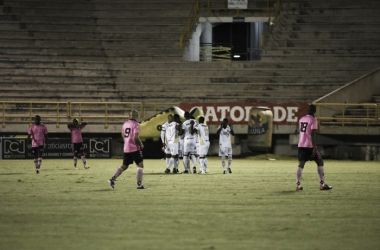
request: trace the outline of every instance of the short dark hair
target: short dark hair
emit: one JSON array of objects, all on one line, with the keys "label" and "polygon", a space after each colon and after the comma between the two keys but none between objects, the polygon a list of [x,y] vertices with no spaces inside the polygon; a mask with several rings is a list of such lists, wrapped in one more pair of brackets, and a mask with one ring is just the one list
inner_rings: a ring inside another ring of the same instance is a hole
[{"label": "short dark hair", "polygon": [[199,123],[203,123],[205,119],[203,116],[200,116],[198,119]]},{"label": "short dark hair", "polygon": [[316,111],[316,106],[312,104],[310,104],[308,110],[309,114],[314,114]]},{"label": "short dark hair", "polygon": [[190,119],[190,114],[187,110],[184,114],[184,117],[188,119],[189,117]]}]

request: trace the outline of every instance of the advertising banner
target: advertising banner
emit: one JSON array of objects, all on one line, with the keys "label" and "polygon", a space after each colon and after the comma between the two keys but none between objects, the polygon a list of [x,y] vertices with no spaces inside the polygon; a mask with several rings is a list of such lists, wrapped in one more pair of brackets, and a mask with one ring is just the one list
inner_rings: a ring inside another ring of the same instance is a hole
[{"label": "advertising banner", "polygon": [[[26,139],[8,138],[2,138],[2,159],[33,159],[34,157],[31,151],[31,146]],[[109,158],[112,156],[111,151],[111,138],[102,139],[84,139],[83,144],[86,158]],[[72,144],[70,139],[49,139],[44,151],[43,158],[47,159],[52,158],[73,158],[72,149]]]},{"label": "advertising banner", "polygon": [[248,5],[248,0],[228,0],[228,9],[247,9]]},{"label": "advertising banner", "polygon": [[180,103],[180,108],[186,111],[190,111],[196,107],[202,110],[205,116],[205,119],[209,125],[220,125],[220,124],[224,118],[228,118],[230,124],[247,124],[249,120],[250,116],[250,112],[251,108],[258,106],[265,106],[271,109],[273,116],[273,125],[293,125],[297,124],[299,119],[307,113],[308,103]]}]

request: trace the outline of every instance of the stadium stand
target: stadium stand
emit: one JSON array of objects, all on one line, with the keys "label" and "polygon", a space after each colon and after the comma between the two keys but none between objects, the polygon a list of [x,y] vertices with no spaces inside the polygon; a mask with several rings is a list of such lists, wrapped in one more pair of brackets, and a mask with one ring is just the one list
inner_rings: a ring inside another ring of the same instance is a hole
[{"label": "stadium stand", "polygon": [[[166,102],[226,101],[233,102],[310,102],[377,68],[380,62],[379,1],[373,0],[364,1],[346,0],[329,1],[325,0],[282,0],[279,20],[272,29],[271,39],[263,52],[261,61],[205,62],[184,62],[179,51],[179,36],[194,1],[190,0],[171,0],[163,2],[156,0],[123,1],[119,0],[65,1],[41,0],[4,0],[0,13],[0,67],[1,101],[20,101],[40,100],[70,102],[78,101],[115,102],[123,101]],[[216,6],[226,6],[226,0],[213,0]],[[260,13],[250,11],[241,15],[260,15]],[[212,15],[225,15],[224,11],[214,11]],[[265,6],[266,1],[260,0],[254,4]]]}]

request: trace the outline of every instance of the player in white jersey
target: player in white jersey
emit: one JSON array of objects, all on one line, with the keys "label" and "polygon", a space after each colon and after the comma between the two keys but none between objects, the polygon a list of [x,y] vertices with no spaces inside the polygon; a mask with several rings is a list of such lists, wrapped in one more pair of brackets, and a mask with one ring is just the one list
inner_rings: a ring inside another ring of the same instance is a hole
[{"label": "player in white jersey", "polygon": [[196,172],[196,168],[195,164],[196,158],[195,156],[197,152],[196,151],[196,142],[195,138],[196,134],[196,130],[195,128],[196,122],[193,118],[192,120],[189,112],[185,112],[184,116],[186,120],[182,123],[181,130],[183,131],[184,135],[184,155],[183,160],[185,167],[185,171],[182,173],[190,173],[190,158],[191,158],[193,165],[193,172],[197,173]]},{"label": "player in white jersey", "polygon": [[165,171],[165,173],[170,173],[170,168],[173,164],[173,173],[179,173],[178,168],[178,143],[179,125],[178,120],[179,122],[179,115],[175,114],[172,121],[167,127],[166,131],[167,143],[167,147],[169,147],[171,153],[171,157],[169,163],[169,165]]},{"label": "player in white jersey", "polygon": [[199,123],[197,129],[199,145],[199,153],[198,151],[199,156],[200,172],[198,173],[202,174],[208,172],[207,160],[207,156],[210,145],[209,138],[209,130],[208,126],[204,124],[204,122],[205,118],[202,116],[198,118]]},{"label": "player in white jersey", "polygon": [[167,118],[169,120],[163,124],[161,128],[161,139],[163,147],[163,150],[166,156],[166,165],[167,169],[169,167],[169,163],[171,156],[170,148],[168,147],[167,146],[167,142],[166,133],[168,125],[172,122],[173,118],[173,115],[171,114],[169,114]]},{"label": "player in white jersey", "polygon": [[218,127],[217,132],[219,136],[219,154],[222,158],[223,173],[226,174],[225,163],[225,158],[227,155],[228,159],[228,172],[232,174],[231,168],[232,156],[232,152],[231,139],[230,135],[234,136],[234,132],[231,127],[228,123],[228,118],[224,118],[222,123],[220,127]]}]

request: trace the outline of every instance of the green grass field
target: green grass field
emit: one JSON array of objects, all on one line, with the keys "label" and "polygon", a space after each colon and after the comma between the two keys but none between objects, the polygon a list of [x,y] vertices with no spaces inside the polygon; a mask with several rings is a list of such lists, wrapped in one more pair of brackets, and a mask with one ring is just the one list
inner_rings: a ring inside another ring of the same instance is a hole
[{"label": "green grass field", "polygon": [[234,159],[232,165],[233,174],[223,175],[220,158],[209,158],[210,173],[205,175],[192,174],[188,175],[164,174],[165,164],[164,160],[145,160],[144,184],[149,190],[136,190],[135,165],[131,167],[118,178],[114,191],[109,188],[107,181],[121,163],[121,159],[97,160],[88,160],[90,170],[73,170],[72,160],[44,160],[39,175],[35,174],[33,160],[0,160],[0,187],[1,191],[0,222],[0,249],[8,250],[15,249],[89,249],[93,250],[124,249],[317,249],[380,249],[380,166],[379,162],[325,161],[326,182],[334,187],[332,191],[320,191],[315,163],[307,162],[303,176],[304,191],[295,192],[295,174],[298,161],[294,158],[269,161],[260,156],[241,159]]}]

